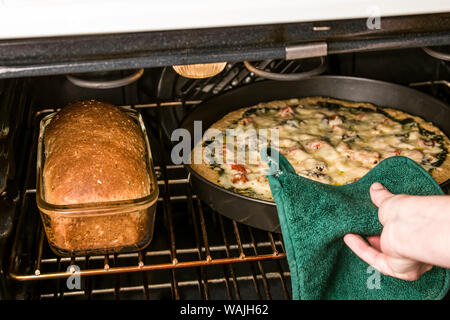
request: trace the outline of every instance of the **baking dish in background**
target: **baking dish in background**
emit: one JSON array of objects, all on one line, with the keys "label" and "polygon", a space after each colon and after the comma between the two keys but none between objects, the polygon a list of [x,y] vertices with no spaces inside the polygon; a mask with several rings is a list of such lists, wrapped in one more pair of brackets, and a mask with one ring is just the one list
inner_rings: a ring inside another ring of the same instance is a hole
[{"label": "baking dish in background", "polygon": [[37,155],[37,168],[36,199],[47,238],[51,248],[57,255],[66,256],[131,252],[141,250],[149,244],[153,235],[156,207],[159,191],[153,166],[151,151],[145,126],[141,116],[136,110],[121,107],[121,110],[137,123],[143,136],[146,147],[147,170],[151,181],[151,191],[149,195],[141,198],[122,201],[115,201],[69,205],[55,205],[47,202],[45,198],[43,172],[45,162],[44,137],[47,126],[57,113],[52,113],[41,120],[40,126]]}]

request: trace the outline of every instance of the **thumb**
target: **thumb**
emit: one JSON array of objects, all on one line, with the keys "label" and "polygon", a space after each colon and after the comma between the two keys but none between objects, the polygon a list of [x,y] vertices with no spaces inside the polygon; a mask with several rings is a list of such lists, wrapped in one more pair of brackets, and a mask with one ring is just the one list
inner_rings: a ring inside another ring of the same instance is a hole
[{"label": "thumb", "polygon": [[372,202],[378,207],[379,207],[383,204],[382,203],[389,199],[393,197],[394,195],[381,184],[377,182],[373,184],[372,184],[370,188],[370,194]]}]

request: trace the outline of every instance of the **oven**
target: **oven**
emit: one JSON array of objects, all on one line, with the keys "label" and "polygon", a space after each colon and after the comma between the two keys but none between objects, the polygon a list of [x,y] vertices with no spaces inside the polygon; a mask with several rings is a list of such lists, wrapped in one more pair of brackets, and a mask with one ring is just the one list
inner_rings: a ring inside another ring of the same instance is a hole
[{"label": "oven", "polygon": [[[414,2],[410,9],[404,2],[403,11],[376,11],[384,6],[363,7],[364,14],[342,15],[342,11],[331,13],[329,5],[320,17],[319,8],[310,8],[312,15],[296,19],[294,15],[281,12],[301,8],[264,2],[265,9],[271,8],[275,11],[262,20],[265,14],[253,7],[256,16],[245,23],[240,16],[232,18],[238,3],[233,1],[217,21],[191,26],[178,21],[170,28],[162,25],[153,29],[135,12],[144,26],[96,32],[95,26],[79,35],[65,24],[60,31],[39,26],[35,31],[19,27],[16,35],[4,32],[0,41],[0,119],[2,123],[0,175],[1,190],[0,229],[0,298],[17,300],[120,299],[184,300],[203,299],[291,299],[290,275],[282,237],[279,232],[263,230],[228,217],[214,210],[198,194],[184,165],[173,163],[170,156],[173,145],[171,135],[187,115],[203,102],[244,86],[267,81],[289,81],[325,75],[335,75],[374,79],[402,85],[425,93],[445,103],[449,104],[450,56],[450,7],[432,0],[428,12]],[[134,108],[141,114],[147,127],[160,192],[158,200],[153,240],[145,249],[133,253],[60,257],[50,250],[36,204],[36,169],[39,123],[42,118],[73,101],[92,98]],[[195,79],[180,76],[171,66],[226,62],[223,71],[207,78]],[[19,9],[0,6],[5,15]],[[448,193],[449,182],[440,185]]]}]

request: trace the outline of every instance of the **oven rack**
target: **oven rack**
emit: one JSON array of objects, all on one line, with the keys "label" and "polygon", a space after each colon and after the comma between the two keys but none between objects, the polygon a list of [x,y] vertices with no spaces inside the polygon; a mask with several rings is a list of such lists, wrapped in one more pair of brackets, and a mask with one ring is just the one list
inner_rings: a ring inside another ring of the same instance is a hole
[{"label": "oven rack", "polygon": [[[60,258],[50,250],[35,201],[35,162],[39,120],[58,109],[47,109],[34,113],[31,146],[28,162],[28,170],[20,204],[17,223],[10,256],[9,275],[10,281],[21,288],[24,296],[34,298],[83,298],[126,297],[148,299],[166,297],[174,299],[209,299],[221,291],[221,297],[226,299],[255,298],[260,299],[267,298],[290,299],[289,271],[281,235],[263,231],[239,224],[218,214],[202,203],[190,187],[188,174],[182,165],[160,163],[155,166],[160,192],[153,240],[147,248],[136,253],[83,256]],[[68,289],[66,281],[74,276],[80,276],[82,288]],[[177,103],[132,106],[138,110],[148,108],[170,106]],[[211,286],[219,286],[221,290],[214,290],[210,293]],[[270,287],[277,287],[276,293],[272,295]],[[195,104],[196,100],[188,103]],[[153,150],[154,155],[159,151]]]}]

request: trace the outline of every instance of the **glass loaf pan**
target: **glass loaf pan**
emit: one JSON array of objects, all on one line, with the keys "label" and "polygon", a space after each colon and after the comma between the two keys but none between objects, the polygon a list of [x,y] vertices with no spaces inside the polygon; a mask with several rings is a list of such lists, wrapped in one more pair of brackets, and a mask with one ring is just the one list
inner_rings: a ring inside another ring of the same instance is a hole
[{"label": "glass loaf pan", "polygon": [[43,170],[45,161],[44,142],[44,135],[47,126],[56,114],[56,112],[41,119],[37,155],[37,172],[36,199],[47,238],[51,248],[58,256],[69,256],[95,254],[121,253],[141,250],[149,244],[153,236],[156,207],[159,191],[153,164],[151,152],[146,130],[141,115],[135,110],[122,107],[121,110],[137,123],[140,129],[146,145],[147,170],[151,181],[151,191],[149,195],[141,198],[128,200],[70,205],[56,205],[46,202],[44,190]]}]

